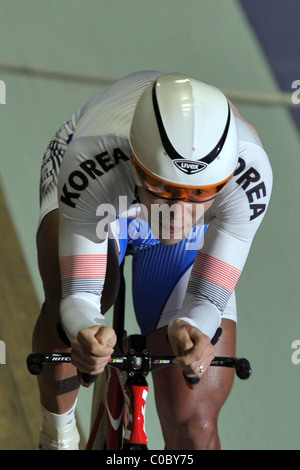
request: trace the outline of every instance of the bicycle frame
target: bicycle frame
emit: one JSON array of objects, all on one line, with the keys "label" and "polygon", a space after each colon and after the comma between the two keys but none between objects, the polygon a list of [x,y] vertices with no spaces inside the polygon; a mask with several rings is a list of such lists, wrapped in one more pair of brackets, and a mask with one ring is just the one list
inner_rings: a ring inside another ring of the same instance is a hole
[{"label": "bicycle frame", "polygon": [[[106,395],[107,403],[107,450],[147,450],[148,440],[145,425],[145,416],[146,402],[149,388],[146,378],[148,371],[143,372],[143,362],[146,356],[141,356],[139,351],[134,350],[131,345],[131,351],[128,356],[111,358],[110,363],[112,368],[131,369],[124,373],[119,374],[115,369],[113,369],[109,383],[109,387]],[[123,428],[119,425],[117,439],[115,439],[116,435],[112,435],[111,429],[113,428],[112,417],[112,413],[116,411],[116,397],[115,393],[117,385],[115,381],[119,381],[119,391],[123,393],[123,397],[119,396],[117,401],[120,409],[120,404],[123,403]]]},{"label": "bicycle frame", "polygon": [[[97,442],[97,450],[118,450],[122,448],[123,440],[123,434],[125,410],[125,403],[124,394],[119,379],[117,371],[113,369],[110,370],[109,379],[106,392],[103,395],[98,408],[91,430],[86,447],[86,450],[92,450],[95,442]],[[104,428],[101,429],[101,422]],[[99,428],[101,432],[99,436]]]},{"label": "bicycle frame", "polygon": [[[127,367],[126,363],[126,356],[117,356],[110,359],[110,372],[106,392],[102,398],[87,444],[86,450],[92,450],[95,442],[97,450],[147,450],[147,435],[145,429],[145,413],[146,401],[148,393],[148,383],[143,375],[130,372],[121,373],[115,369],[119,368],[124,371]],[[100,436],[96,442],[96,439],[99,426],[103,419],[106,425],[104,436]]]},{"label": "bicycle frame", "polygon": [[[150,371],[173,365],[174,356],[158,356],[150,355],[146,348],[146,338],[142,335],[131,335],[128,339],[128,352],[125,354],[117,354],[113,355],[108,364],[110,367],[110,377],[106,394],[104,398],[106,402],[101,401],[98,411],[87,446],[87,450],[91,450],[93,446],[99,424],[106,412],[107,438],[106,443],[101,442],[100,447],[107,450],[147,450],[148,439],[145,428],[145,415],[146,401],[148,394],[148,385],[146,377]],[[116,369],[124,373],[119,374]],[[114,423],[118,423],[117,428]]]}]

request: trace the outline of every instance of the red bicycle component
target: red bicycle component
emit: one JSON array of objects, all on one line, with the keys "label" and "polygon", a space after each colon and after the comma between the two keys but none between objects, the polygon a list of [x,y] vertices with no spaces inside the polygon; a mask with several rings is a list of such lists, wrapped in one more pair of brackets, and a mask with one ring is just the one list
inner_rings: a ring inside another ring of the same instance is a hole
[{"label": "red bicycle component", "polygon": [[148,393],[148,385],[130,385],[125,387],[125,392],[126,400],[128,400],[128,411],[126,414],[126,420],[124,436],[124,444],[127,448],[128,445],[139,446],[143,446],[147,447],[148,439],[145,430],[145,415],[146,401]]},{"label": "red bicycle component", "polygon": [[86,447],[86,450],[92,450],[103,418],[106,415],[105,430],[105,440],[102,436],[103,446],[106,450],[118,450],[122,449],[124,424],[125,400],[122,388],[119,379],[117,371],[111,367],[107,391],[104,397],[105,400],[100,402],[97,413],[94,420]]}]

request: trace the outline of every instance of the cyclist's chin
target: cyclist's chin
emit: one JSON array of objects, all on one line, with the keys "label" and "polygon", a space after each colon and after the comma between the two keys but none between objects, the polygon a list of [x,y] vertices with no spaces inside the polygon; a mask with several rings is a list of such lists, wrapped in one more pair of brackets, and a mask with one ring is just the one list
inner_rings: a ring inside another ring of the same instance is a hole
[{"label": "cyclist's chin", "polygon": [[189,231],[183,227],[174,230],[173,228],[168,227],[164,227],[160,225],[159,228],[152,230],[152,232],[157,239],[162,243],[166,245],[173,245],[178,243],[186,237]]},{"label": "cyclist's chin", "polygon": [[178,243],[185,237],[183,237],[179,239],[177,238],[159,238],[159,240],[162,244],[169,245],[173,245]]}]

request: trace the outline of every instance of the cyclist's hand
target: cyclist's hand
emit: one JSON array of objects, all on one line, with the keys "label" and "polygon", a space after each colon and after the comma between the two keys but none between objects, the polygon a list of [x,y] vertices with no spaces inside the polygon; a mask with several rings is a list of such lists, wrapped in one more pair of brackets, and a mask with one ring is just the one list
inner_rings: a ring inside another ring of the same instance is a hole
[{"label": "cyclist's hand", "polygon": [[81,330],[76,338],[72,343],[72,362],[77,368],[81,372],[89,374],[97,374],[102,373],[113,352],[113,349],[116,343],[116,335],[113,329],[107,326],[94,326],[89,328]]},{"label": "cyclist's hand", "polygon": [[[174,362],[181,366],[186,377],[193,377],[200,378],[208,367],[209,367],[211,362],[214,358],[214,348],[209,337],[201,332],[198,328],[192,326],[188,323],[178,319],[173,324],[169,329],[168,334],[168,338],[176,358]],[[200,372],[200,366],[203,366],[203,372]]]}]

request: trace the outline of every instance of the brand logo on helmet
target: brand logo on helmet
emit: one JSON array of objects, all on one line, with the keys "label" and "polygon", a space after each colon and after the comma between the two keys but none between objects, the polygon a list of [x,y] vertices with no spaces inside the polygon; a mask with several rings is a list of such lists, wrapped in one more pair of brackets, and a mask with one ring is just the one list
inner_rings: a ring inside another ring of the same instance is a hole
[{"label": "brand logo on helmet", "polygon": [[199,172],[205,169],[207,166],[206,164],[202,162],[192,161],[184,159],[175,159],[177,160],[173,160],[174,165],[180,170],[185,173],[188,174],[194,174]]}]

